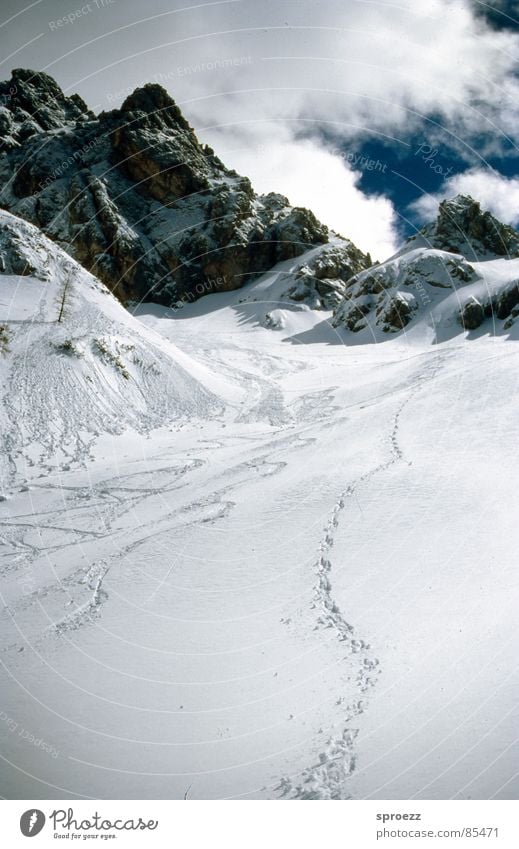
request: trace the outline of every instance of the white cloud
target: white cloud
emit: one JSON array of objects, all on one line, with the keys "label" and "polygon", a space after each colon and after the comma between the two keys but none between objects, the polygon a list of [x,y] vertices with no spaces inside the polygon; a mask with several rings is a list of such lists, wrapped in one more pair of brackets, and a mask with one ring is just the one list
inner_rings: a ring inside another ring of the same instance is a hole
[{"label": "white cloud", "polygon": [[[405,145],[413,128],[434,147],[455,142],[459,151],[471,150],[470,165],[478,158],[482,169],[490,149],[498,153],[505,135],[519,142],[519,83],[515,73],[519,66],[519,32],[492,29],[474,13],[474,0],[367,0],[245,0],[200,6],[196,3],[163,12],[163,0],[149,0],[144,16],[140,0],[125,0],[125,15],[135,17],[135,26],[126,24],[123,35],[99,35],[103,40],[88,48],[56,60],[54,43],[40,38],[28,50],[51,51],[49,70],[67,74],[89,102],[113,107],[122,88],[155,79],[165,85],[199,133],[228,164],[251,176],[255,185],[283,191],[295,202],[312,207],[323,219],[378,255],[392,240],[392,210],[389,201],[363,196],[353,169],[326,154],[323,131],[335,139],[330,144],[354,147],[361,137],[391,136],[394,151],[410,152]],[[271,157],[270,177],[264,162],[257,163],[257,138],[265,139],[267,129],[271,134],[264,157]],[[105,27],[104,15],[86,17],[85,26]],[[44,15],[42,3],[30,15]],[[34,66],[46,67],[43,59]],[[239,145],[247,149],[234,153]]]},{"label": "white cloud", "polygon": [[[223,158],[227,161],[232,161],[237,170],[247,173],[256,189],[262,192],[276,191],[285,194],[293,205],[309,207],[322,222],[349,238],[364,251],[370,251],[373,258],[384,259],[395,251],[397,243],[395,210],[390,200],[382,196],[368,197],[361,192],[357,185],[361,173],[353,170],[345,159],[327,150],[310,140],[295,140],[286,128],[273,125],[268,133],[266,126],[262,128],[263,138],[259,144],[254,144],[252,139],[248,139],[247,146],[223,152]],[[383,168],[385,164],[372,162],[371,167]]]},{"label": "white cloud", "polygon": [[414,126],[427,136],[422,116],[434,114],[437,122],[429,125],[436,145],[446,135],[463,151],[465,143],[475,153],[472,140],[482,132],[498,147],[505,134],[519,139],[519,85],[512,72],[518,67],[519,35],[492,30],[475,14],[469,0],[400,0],[399,5],[333,0],[305,0],[255,3],[248,0],[218,9],[214,22],[208,9],[206,35],[177,46],[173,77],[167,85],[202,137],[213,146],[225,162],[250,177],[256,189],[283,191],[293,203],[308,206],[324,221],[378,257],[389,254],[395,242],[394,208],[387,199],[363,195],[353,166],[331,154],[322,139],[323,130],[336,140],[334,146],[355,144],[359,137],[390,136],[405,154],[406,139]]},{"label": "white cloud", "polygon": [[470,195],[480,202],[483,209],[489,210],[502,222],[515,226],[519,226],[519,178],[508,178],[489,170],[471,169],[448,180],[438,195],[425,195],[412,204],[412,208],[418,215],[422,221],[429,221],[435,218],[439,202],[445,198],[460,194],[466,194]]},{"label": "white cloud", "polygon": [[178,46],[175,62],[180,66],[201,67],[220,57],[250,57],[249,63],[213,72],[183,73],[176,81],[174,95],[182,99],[201,98],[186,105],[198,123],[245,122],[265,118],[295,122],[299,130],[312,130],[312,123],[327,122],[342,138],[373,132],[397,134],[425,115],[435,113],[455,135],[481,130],[497,134],[513,132],[519,139],[519,85],[512,72],[518,67],[519,35],[511,32],[491,30],[481,18],[475,17],[472,4],[463,0],[400,0],[398,5],[335,0],[286,2],[254,4],[246,1],[219,8],[212,32],[209,11],[207,36]]}]

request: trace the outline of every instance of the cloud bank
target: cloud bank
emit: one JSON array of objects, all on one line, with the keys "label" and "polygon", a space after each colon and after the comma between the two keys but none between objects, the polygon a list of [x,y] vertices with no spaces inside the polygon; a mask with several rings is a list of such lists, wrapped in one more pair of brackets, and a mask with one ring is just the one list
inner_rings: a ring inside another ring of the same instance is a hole
[{"label": "cloud bank", "polygon": [[[516,75],[519,53],[519,34],[489,27],[487,20],[474,13],[474,4],[460,0],[433,0],[395,5],[333,0],[275,4],[267,1],[258,8],[239,3],[218,11],[219,28],[189,44],[189,57],[180,50],[182,73],[170,90],[178,92],[195,126],[233,167],[250,176],[258,189],[282,191],[293,202],[311,207],[321,219],[379,257],[392,253],[398,240],[395,211],[390,201],[379,196],[367,198],[359,188],[359,174],[352,160],[337,151],[354,149],[368,139],[382,140],[404,155],[409,151],[409,136],[419,129],[420,136],[451,145],[484,168],[484,153],[499,151],[501,144],[519,141],[519,85]],[[196,71],[224,57],[237,59],[237,68],[220,67],[213,73]],[[489,198],[496,181],[478,181]]]},{"label": "cloud bank", "polygon": [[[287,196],[294,205],[310,207],[320,220],[350,239],[365,252],[374,252],[373,259],[383,259],[394,252],[397,241],[397,216],[390,200],[381,196],[367,197],[357,186],[361,174],[350,165],[347,157],[331,152],[311,139],[294,139],[286,127],[278,125],[270,127],[270,133],[264,133],[260,143],[257,138],[244,147],[226,151],[224,158],[232,160],[238,170],[247,174],[259,192],[279,191]],[[363,167],[386,167],[384,163],[367,160]],[[361,155],[356,155],[356,162],[361,162]]]},{"label": "cloud bank", "polygon": [[507,178],[495,172],[472,169],[466,172],[454,176],[447,181],[443,191],[435,195],[425,195],[412,204],[413,211],[425,222],[432,220],[436,214],[439,202],[445,197],[449,197],[460,193],[470,195],[479,201],[484,209],[488,209],[500,220],[515,227],[519,225],[519,177]]}]

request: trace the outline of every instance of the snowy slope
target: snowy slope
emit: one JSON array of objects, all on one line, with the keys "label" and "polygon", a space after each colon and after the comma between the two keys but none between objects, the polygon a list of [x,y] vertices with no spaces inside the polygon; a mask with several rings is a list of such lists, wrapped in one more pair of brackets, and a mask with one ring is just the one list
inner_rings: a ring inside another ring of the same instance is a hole
[{"label": "snowy slope", "polygon": [[0,275],[0,321],[1,329],[0,376],[2,388],[2,485],[5,489],[16,474],[23,476],[25,466],[46,460],[53,465],[87,460],[94,437],[102,432],[118,433],[129,427],[143,433],[168,422],[217,413],[222,404],[207,384],[225,391],[209,373],[192,362],[180,351],[134,320],[105,287],[41,234],[36,228],[5,212],[0,212],[0,256],[4,273]]},{"label": "snowy slope", "polygon": [[[1,744],[4,755],[2,794],[14,798],[113,797],[132,798],[449,798],[517,798],[515,580],[512,554],[519,544],[514,505],[517,477],[514,387],[517,379],[516,342],[491,330],[469,340],[461,327],[453,338],[431,345],[427,334],[385,335],[385,344],[346,345],[355,334],[330,326],[331,311],[316,311],[285,296],[300,267],[316,258],[313,253],[285,263],[238,292],[212,296],[174,310],[146,305],[124,322],[110,296],[92,289],[101,319],[168,356],[178,386],[181,365],[194,375],[185,386],[197,400],[197,416],[147,434],[108,427],[92,447],[87,470],[35,459],[24,486],[12,488],[9,500],[0,504],[4,609],[0,625],[3,647]],[[202,411],[208,389],[226,401],[222,412]],[[490,261],[498,288],[503,260]],[[107,383],[114,367],[97,366]],[[119,416],[134,415],[120,402]]]}]

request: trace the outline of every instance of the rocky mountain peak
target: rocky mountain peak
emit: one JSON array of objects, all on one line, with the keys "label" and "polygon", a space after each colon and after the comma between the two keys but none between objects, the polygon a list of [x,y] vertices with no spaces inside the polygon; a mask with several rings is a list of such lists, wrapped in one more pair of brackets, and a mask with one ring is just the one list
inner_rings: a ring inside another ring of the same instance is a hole
[{"label": "rocky mountain peak", "polygon": [[160,84],[150,83],[138,88],[126,98],[118,112],[127,118],[129,113],[144,113],[156,120],[157,124],[185,130],[191,130],[190,126],[185,119],[176,103],[166,90]]},{"label": "rocky mountain peak", "polygon": [[114,157],[121,163],[121,168],[140,185],[140,192],[144,191],[159,201],[168,202],[209,188],[208,179],[229,173],[211,150],[202,146],[198,140],[195,133],[168,92],[159,84],[148,84],[137,89],[127,97],[120,108],[100,115],[101,133],[110,139]]},{"label": "rocky mountain peak", "polygon": [[173,99],[160,85],[147,84],[134,91],[119,108],[94,116],[78,96],[66,97],[52,77],[30,71],[15,71],[11,80],[0,85],[0,116],[0,206],[33,223],[122,298],[155,300],[170,305],[211,292],[240,288],[251,276],[267,270],[279,261],[296,256],[328,240],[328,230],[308,210],[291,207],[287,199],[277,195],[257,196],[248,179],[225,167],[209,146],[201,144]]},{"label": "rocky mountain peak", "polygon": [[[482,210],[480,203],[470,196],[460,194],[440,203],[436,221],[424,228],[418,236],[424,236],[429,246],[442,250],[462,254],[469,259],[476,260],[488,254],[499,256],[514,257],[519,256],[519,234],[511,227],[502,223],[489,212]],[[408,241],[412,244],[418,237],[413,237]]]},{"label": "rocky mountain peak", "polygon": [[30,136],[38,132],[55,130],[68,124],[94,117],[78,94],[67,97],[53,78],[47,74],[26,69],[14,69],[9,81],[0,82],[0,133],[4,149],[16,146]]}]

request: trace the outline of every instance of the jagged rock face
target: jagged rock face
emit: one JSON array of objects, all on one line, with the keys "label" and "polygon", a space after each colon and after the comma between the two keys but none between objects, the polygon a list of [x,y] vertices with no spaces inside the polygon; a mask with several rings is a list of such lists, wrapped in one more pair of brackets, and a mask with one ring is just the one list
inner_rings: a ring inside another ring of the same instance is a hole
[{"label": "jagged rock face", "polygon": [[142,194],[166,203],[210,189],[209,177],[217,177],[219,171],[226,171],[221,163],[213,164],[204,153],[193,132],[174,103],[160,86],[151,84],[136,91],[125,100],[121,109],[100,116],[103,124],[109,123],[114,126],[110,131],[113,159],[130,178],[136,182]]},{"label": "jagged rock face", "polygon": [[287,199],[279,195],[256,196],[248,180],[225,167],[208,146],[203,146],[167,92],[158,85],[147,85],[131,94],[119,109],[94,116],[76,94],[68,99],[49,76],[29,71],[15,71],[11,80],[0,87],[0,134],[2,145],[0,155],[1,206],[35,224],[123,299],[147,299],[169,304],[213,292],[239,288],[253,274],[262,273],[278,261],[299,255],[310,247],[328,242],[328,231],[308,210],[290,207]]},{"label": "jagged rock face", "polygon": [[77,95],[67,98],[52,77],[44,73],[21,69],[17,69],[12,72],[11,81],[0,82],[0,150],[12,149],[23,143],[29,137],[39,132],[58,129],[67,123],[93,118],[82,99]]},{"label": "jagged rock face", "polygon": [[469,196],[459,195],[452,199],[443,201],[440,205],[437,219],[434,223],[423,228],[417,236],[410,239],[409,244],[424,240],[431,247],[456,253],[462,253],[470,260],[484,259],[486,254],[513,258],[519,256],[519,234],[510,227],[501,223],[489,211],[482,211],[480,204]]},{"label": "jagged rock face", "polygon": [[501,292],[494,297],[489,298],[486,308],[486,316],[495,316],[499,320],[509,319],[510,315],[516,317],[519,306],[519,281],[514,280]]},{"label": "jagged rock face", "polygon": [[287,291],[286,296],[295,301],[304,302],[313,309],[333,310],[342,303],[346,295],[347,283],[353,276],[371,265],[370,256],[364,254],[350,242],[345,241],[344,244],[325,247],[297,271],[294,285]]}]

